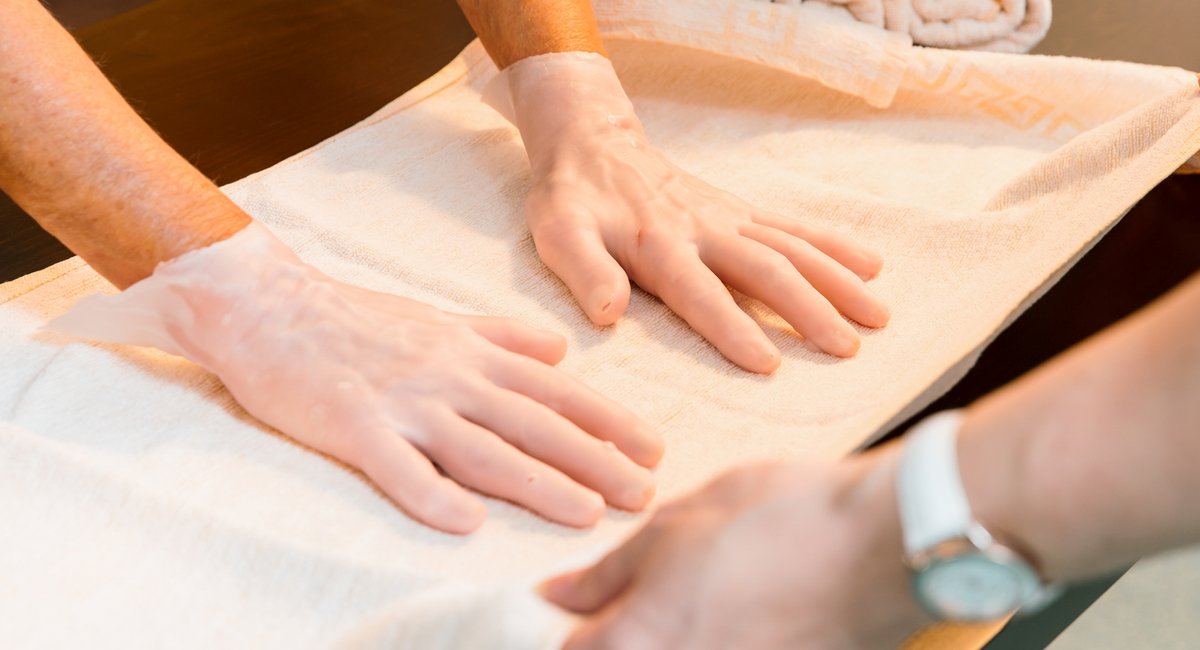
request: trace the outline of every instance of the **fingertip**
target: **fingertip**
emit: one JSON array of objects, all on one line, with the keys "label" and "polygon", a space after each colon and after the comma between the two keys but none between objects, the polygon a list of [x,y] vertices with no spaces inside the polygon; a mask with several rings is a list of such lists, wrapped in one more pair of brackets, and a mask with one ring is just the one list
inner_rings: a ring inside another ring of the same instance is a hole
[{"label": "fingertip", "polygon": [[629,450],[628,456],[635,462],[645,468],[656,468],[665,454],[665,444],[658,432],[648,425],[639,423],[636,438],[640,443],[636,448]]},{"label": "fingertip", "polygon": [[635,512],[643,510],[652,500],[656,492],[656,482],[654,476],[647,470],[643,479],[636,484],[630,486],[623,491],[613,505],[626,510]]},{"label": "fingertip", "polygon": [[576,497],[573,504],[556,518],[562,524],[577,528],[589,528],[595,525],[605,513],[607,505],[603,497],[597,492],[581,487],[580,495]]},{"label": "fingertip", "polygon": [[865,250],[861,252],[862,259],[860,263],[860,267],[857,272],[860,278],[866,281],[873,279],[881,273],[884,267],[884,261],[881,255],[873,251]]},{"label": "fingertip", "polygon": [[874,307],[873,313],[871,313],[870,318],[871,322],[862,324],[872,328],[880,328],[884,327],[890,322],[891,314],[890,308],[880,300]]},{"label": "fingertip", "polygon": [[453,492],[447,492],[441,503],[433,505],[430,512],[426,513],[425,520],[432,526],[450,534],[464,535],[472,533],[481,527],[487,516],[487,511],[482,501],[455,484]]},{"label": "fingertip", "polygon": [[556,365],[562,361],[565,357],[568,349],[568,342],[565,336],[557,333],[543,330],[539,330],[544,334],[547,339],[546,346],[543,353],[540,357],[541,360],[549,365]]},{"label": "fingertip", "polygon": [[536,592],[544,599],[562,608],[573,611],[571,607],[572,596],[581,577],[587,569],[581,569],[552,577],[541,582],[535,588]]},{"label": "fingertip", "polygon": [[585,312],[594,324],[601,326],[612,325],[625,313],[630,297],[630,292],[628,284],[616,283],[608,286],[603,285],[593,288],[586,297],[580,298]]},{"label": "fingertip", "polygon": [[779,368],[782,360],[780,350],[765,340],[754,345],[738,364],[745,369],[762,375],[771,375]]},{"label": "fingertip", "polygon": [[855,356],[858,352],[861,346],[861,339],[855,332],[848,328],[839,328],[830,335],[827,340],[823,342],[822,346],[828,353],[841,358],[850,358]]}]

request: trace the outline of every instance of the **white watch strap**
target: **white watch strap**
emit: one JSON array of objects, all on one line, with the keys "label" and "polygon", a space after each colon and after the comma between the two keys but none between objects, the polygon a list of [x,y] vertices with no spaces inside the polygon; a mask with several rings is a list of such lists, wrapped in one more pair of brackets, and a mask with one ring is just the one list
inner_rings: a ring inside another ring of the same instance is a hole
[{"label": "white watch strap", "polygon": [[960,411],[947,411],[933,415],[914,426],[906,435],[897,478],[898,500],[906,554],[910,556],[930,548],[940,542],[965,535],[972,524],[972,514],[960,477],[956,446],[957,434],[962,418]]}]

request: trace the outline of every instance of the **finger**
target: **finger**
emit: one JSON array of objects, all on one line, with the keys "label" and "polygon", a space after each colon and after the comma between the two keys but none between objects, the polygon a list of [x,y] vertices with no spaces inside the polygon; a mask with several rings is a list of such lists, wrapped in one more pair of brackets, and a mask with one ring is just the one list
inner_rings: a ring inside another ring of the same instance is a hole
[{"label": "finger", "polygon": [[467,323],[474,331],[495,344],[512,352],[533,358],[550,365],[557,365],[566,354],[567,344],[565,338],[555,333],[531,327],[517,321],[506,318],[468,315],[463,317]]},{"label": "finger", "polygon": [[681,248],[652,257],[654,267],[647,270],[639,280],[641,286],[657,296],[670,308],[733,363],[752,372],[768,374],[777,369],[780,362],[780,352],[769,340],[755,321],[738,306],[726,287],[700,259],[693,250]]},{"label": "finger", "polygon": [[486,429],[453,414],[448,413],[438,420],[425,450],[449,475],[463,484],[484,493],[519,504],[553,521],[576,527],[585,527],[594,524],[604,512],[605,504],[600,495],[578,484],[559,471],[521,452]]},{"label": "finger", "polygon": [[605,607],[624,593],[644,563],[646,554],[651,544],[652,534],[644,527],[630,539],[590,567],[559,575],[544,581],[538,588],[543,597],[566,610],[582,614],[593,613]]},{"label": "finger", "polygon": [[612,442],[619,450],[635,462],[645,467],[654,467],[665,453],[663,443],[659,434],[624,407],[592,390],[573,378],[558,371],[520,357],[511,356],[501,360],[489,369],[489,377],[496,385],[526,396],[558,413],[588,434],[602,441]]},{"label": "finger", "polygon": [[776,250],[784,255],[808,282],[842,313],[865,326],[876,328],[885,326],[890,318],[890,311],[885,303],[870,291],[860,277],[816,248],[810,243],[777,229],[755,224],[747,224],[741,228],[741,234]]},{"label": "finger", "polygon": [[629,510],[641,510],[651,500],[655,490],[654,477],[648,470],[636,464],[618,450],[614,443],[602,441],[585,433],[563,416],[529,397],[488,384],[471,394],[460,410],[460,415],[495,432],[521,451],[565,473],[579,483],[599,493],[609,504]]},{"label": "finger", "polygon": [[607,250],[598,232],[571,219],[542,219],[543,224],[533,229],[535,245],[542,260],[568,287],[587,316],[597,325],[613,324],[626,310],[630,297],[630,284],[625,272]]},{"label": "finger", "polygon": [[805,240],[858,275],[865,280],[875,278],[883,268],[883,261],[881,256],[844,235],[808,226],[798,220],[770,213],[760,213],[752,216],[752,221],[758,224],[778,229]]},{"label": "finger", "polygon": [[762,302],[781,316],[801,334],[825,352],[842,357],[854,356],[860,344],[858,335],[826,298],[814,289],[797,271],[788,259],[773,249],[743,237],[724,237],[715,239],[707,245],[704,254],[705,262],[725,281],[739,291]]},{"label": "finger", "polygon": [[442,476],[428,459],[395,432],[382,430],[368,436],[359,465],[373,483],[406,512],[419,521],[442,531],[459,534],[469,533],[478,528],[486,518],[486,509],[480,500],[453,481]]},{"label": "finger", "polygon": [[647,616],[638,616],[635,612],[636,604],[632,602],[632,598],[624,597],[598,613],[583,620],[573,631],[563,646],[563,650],[658,650],[662,648],[671,648],[682,647],[678,638],[671,639],[665,638],[659,630],[649,628],[646,624],[647,619],[662,619],[661,604]]}]

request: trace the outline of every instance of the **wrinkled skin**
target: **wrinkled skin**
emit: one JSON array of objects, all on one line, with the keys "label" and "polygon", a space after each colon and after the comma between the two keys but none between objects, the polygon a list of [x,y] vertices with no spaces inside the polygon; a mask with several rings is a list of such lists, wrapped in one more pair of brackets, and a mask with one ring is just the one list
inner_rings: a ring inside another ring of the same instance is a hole
[{"label": "wrinkled skin", "polygon": [[555,578],[541,586],[546,597],[563,608],[586,615],[564,647],[569,650],[736,649],[876,650],[894,647],[927,622],[908,590],[908,576],[904,566],[891,470],[875,456],[838,465],[780,463],[740,468],[716,480],[690,496],[660,508],[646,527],[593,567]]},{"label": "wrinkled skin", "polygon": [[522,134],[535,180],[526,204],[527,220],[542,260],[565,282],[591,321],[606,326],[623,315],[630,297],[630,280],[659,298],[733,362],[754,372],[769,373],[779,367],[780,354],[753,319],[739,308],[725,285],[761,301],[780,315],[815,348],[843,358],[855,355],[861,340],[842,315],[868,327],[884,327],[890,316],[887,306],[866,287],[865,280],[875,277],[883,267],[879,256],[851,240],[757,208],[682,171],[650,144],[607,59],[597,54],[561,53],[529,57],[509,67],[500,81],[508,85],[512,118]]},{"label": "wrinkled skin", "polygon": [[188,357],[217,374],[249,413],[304,444],[361,469],[388,496],[419,521],[448,532],[465,533],[481,525],[485,506],[466,487],[519,503],[552,520],[574,526],[589,526],[602,515],[605,501],[625,509],[640,509],[651,499],[655,483],[646,467],[656,464],[663,450],[658,436],[627,411],[551,367],[566,353],[563,338],[504,319],[450,314],[418,302],[341,283],[304,264],[264,228],[254,224],[228,240],[161,265],[153,275],[116,296],[85,303],[51,326],[61,331],[113,341],[153,345]]}]

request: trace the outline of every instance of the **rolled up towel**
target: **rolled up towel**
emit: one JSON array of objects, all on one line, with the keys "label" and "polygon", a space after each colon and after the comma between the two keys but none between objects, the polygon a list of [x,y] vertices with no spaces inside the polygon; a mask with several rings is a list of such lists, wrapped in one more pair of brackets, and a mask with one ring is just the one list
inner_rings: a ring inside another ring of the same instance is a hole
[{"label": "rolled up towel", "polygon": [[982,50],[1016,53],[1027,52],[1045,36],[1051,23],[1051,0],[759,0],[788,5],[819,3],[844,9],[857,20],[896,32],[909,34],[915,44],[943,48]]}]

